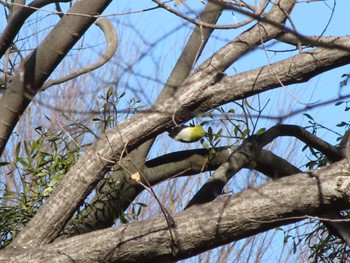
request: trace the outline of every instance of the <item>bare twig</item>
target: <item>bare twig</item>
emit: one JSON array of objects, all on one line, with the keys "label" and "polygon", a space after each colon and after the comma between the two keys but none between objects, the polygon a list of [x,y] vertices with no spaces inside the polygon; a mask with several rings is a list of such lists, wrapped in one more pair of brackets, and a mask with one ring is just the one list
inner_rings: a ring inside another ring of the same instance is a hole
[{"label": "bare twig", "polygon": [[[161,1],[157,0],[151,0],[154,2],[160,7],[163,8],[171,13],[197,26],[214,29],[236,29],[248,24],[256,19],[260,18],[262,11],[259,11],[259,13],[255,14],[241,9],[232,5],[230,8],[231,9],[238,12],[248,16],[249,18],[241,22],[236,24],[222,25],[218,25],[201,21],[199,21],[188,16],[180,12]],[[220,1],[211,1],[217,4],[222,6],[223,9],[227,9],[229,7],[225,5]]]},{"label": "bare twig", "polygon": [[[14,2],[10,4],[18,9],[11,17],[3,32],[1,33],[0,38],[0,59],[6,51],[10,46],[21,28],[28,17],[36,11],[43,7],[52,3],[61,2],[69,2],[72,0],[36,0],[32,2],[27,6],[23,6],[23,4]],[[1,1],[1,3],[6,3],[5,1]]]},{"label": "bare twig", "polygon": [[101,18],[94,23],[99,27],[100,27],[104,34],[106,39],[106,47],[104,55],[102,55],[98,61],[84,68],[77,71],[71,73],[61,78],[53,80],[48,80],[43,86],[41,90],[44,90],[54,85],[57,85],[75,78],[79,76],[92,71],[102,66],[106,63],[112,58],[116,51],[118,47],[118,38],[117,33],[111,22],[105,18]]}]

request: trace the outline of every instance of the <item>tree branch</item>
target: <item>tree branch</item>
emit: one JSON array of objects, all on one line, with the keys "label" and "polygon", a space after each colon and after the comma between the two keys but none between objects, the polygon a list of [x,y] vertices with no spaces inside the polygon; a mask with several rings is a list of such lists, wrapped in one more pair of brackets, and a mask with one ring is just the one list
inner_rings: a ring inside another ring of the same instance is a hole
[{"label": "tree branch", "polygon": [[118,38],[117,33],[111,22],[105,18],[101,18],[94,23],[103,31],[106,39],[106,47],[104,55],[96,62],[84,68],[77,71],[71,73],[61,78],[54,80],[49,80],[42,86],[41,91],[42,91],[54,85],[57,85],[75,78],[79,76],[92,71],[102,66],[110,60],[114,55],[117,50],[118,46]]},{"label": "tree branch", "polygon": [[[69,51],[96,19],[95,17],[83,16],[69,16],[65,15],[38,47],[24,60],[16,74],[11,78],[7,88],[0,99],[0,157],[5,148],[7,142],[12,132],[20,117],[33,98],[53,71]],[[93,0],[77,1],[70,10],[72,12],[80,12],[83,14],[99,14],[107,7],[111,0],[107,0],[99,1],[97,5]],[[47,2],[43,0],[39,3]]]},{"label": "tree branch", "polygon": [[[205,87],[214,85],[222,79],[224,71],[239,58],[247,53],[261,44],[266,42],[281,33],[280,28],[272,25],[267,22],[263,23],[258,23],[227,44],[204,62],[191,76],[189,76],[180,88],[183,89],[187,89],[195,84],[200,86],[200,92]],[[266,16],[267,19],[272,20],[276,23],[283,25],[286,19],[286,15],[291,11],[296,1],[283,0],[278,2],[278,4],[274,5],[270,11]],[[191,113],[191,117],[194,117],[195,113]],[[185,112],[186,116],[191,112]],[[178,117],[174,115],[173,119],[177,121],[175,117]],[[183,93],[181,89],[179,94]],[[155,109],[157,110],[157,105],[155,105]]]},{"label": "tree branch", "polygon": [[195,195],[188,204],[185,209],[186,209],[194,205],[202,204],[213,200],[222,193],[223,188],[227,183],[238,171],[244,167],[248,167],[251,162],[254,162],[263,147],[270,143],[277,138],[283,136],[293,136],[304,142],[308,145],[315,148],[323,153],[332,161],[338,161],[344,158],[340,150],[321,139],[310,133],[301,127],[293,125],[276,125],[260,135],[251,137],[245,140],[240,147],[238,147],[220,167],[216,171],[201,188]]},{"label": "tree branch", "polygon": [[[67,226],[65,231],[59,239],[93,231],[99,229],[104,229],[113,225],[118,214],[117,211],[121,213],[127,209],[132,202],[144,189],[140,184],[133,180],[128,180],[125,175],[109,179],[90,203],[89,208],[85,209],[83,213]],[[198,149],[175,152],[161,156],[151,160],[147,161],[142,169],[142,181],[145,185],[146,182],[153,186],[166,180],[184,176],[191,176],[202,172],[213,171],[217,169],[230,155],[238,147],[233,146],[229,147],[222,147],[216,150],[217,152],[212,160],[208,162],[209,156],[208,149]],[[291,175],[300,171],[288,162],[267,150],[262,150],[255,160],[254,170],[258,171],[273,179]],[[251,169],[253,167],[247,166],[243,168]],[[113,216],[108,215],[113,212]]]},{"label": "tree branch", "polygon": [[[119,217],[130,204],[132,201],[144,188],[133,180],[127,180],[128,175],[132,174],[139,171],[147,178],[147,169],[144,164],[148,152],[152,146],[155,137],[142,145],[125,157],[120,168],[114,172],[109,179],[109,181],[97,190],[97,194],[90,202],[91,206],[81,213],[75,221],[69,224],[64,232],[70,235],[75,235],[81,233],[86,233],[98,229],[109,227],[114,223],[115,219]],[[200,56],[214,29],[208,29],[196,26],[193,31],[176,64],[155,103],[155,105],[161,104],[165,99],[173,97],[176,92],[180,92],[179,88],[183,82],[188,76]],[[222,8],[213,1],[208,2],[198,19],[208,23],[216,23],[222,12]]]},{"label": "tree branch", "polygon": [[[201,97],[197,100],[201,100],[200,105],[197,105],[197,110],[201,112],[209,106],[208,104],[211,103],[213,108],[222,104],[254,95],[266,91],[291,84],[306,82],[313,77],[327,71],[350,63],[350,37],[341,37],[335,42],[348,50],[344,50],[325,48],[316,48],[312,50],[275,63],[229,77],[225,75],[220,81],[208,88],[198,85],[193,84],[201,81],[198,79],[202,73],[193,74],[193,82],[190,88],[198,88],[197,93],[201,92]],[[182,96],[177,99],[181,100]]]},{"label": "tree branch", "polygon": [[47,5],[58,2],[69,2],[72,0],[36,0],[31,2],[28,6],[33,8],[26,8],[26,6],[21,7],[18,5],[15,6],[15,12],[11,16],[10,20],[4,30],[0,36],[0,59],[6,51],[11,45],[16,36],[22,27],[27,18],[37,10],[37,8],[41,8]]},{"label": "tree branch", "polygon": [[[173,98],[166,100],[157,112],[150,111],[137,114],[129,120],[123,122],[114,129],[116,133],[113,134],[113,130],[106,134],[108,141],[104,138],[96,142],[92,148],[95,150],[93,155],[84,156],[80,160],[67,174],[53,194],[30,222],[26,229],[21,232],[19,236],[22,240],[29,240],[24,238],[27,235],[45,237],[45,240],[50,240],[55,238],[55,237],[74,212],[77,206],[82,202],[98,180],[103,176],[108,168],[101,163],[101,159],[97,156],[104,156],[104,159],[114,159],[116,155],[135,148],[143,142],[169,128],[173,122],[173,114],[169,115],[164,113],[168,112],[183,113],[194,109],[207,110],[214,106],[218,102],[229,101],[235,98],[242,98],[241,94],[252,94],[251,85],[255,85],[261,79],[256,77],[242,85],[247,91],[240,94],[237,91],[228,98],[224,96],[229,95],[226,88],[224,93],[217,93],[217,89],[220,85],[214,85],[205,81],[214,75],[209,76],[202,76],[202,81],[195,82],[177,98],[182,104],[175,103]],[[335,57],[327,56],[327,59],[331,59],[336,62],[339,58],[336,54],[345,55],[340,52],[334,52]],[[310,71],[316,71],[314,67],[310,67],[309,71],[304,69],[303,73],[310,77]],[[190,116],[179,114],[181,121],[189,120]],[[80,174],[84,173],[84,184],[81,183]],[[200,77],[204,70],[193,76]],[[64,205],[54,200],[61,200],[61,194]],[[343,56],[341,59],[341,64],[347,60]],[[141,127],[144,132],[141,137],[139,131]],[[45,222],[39,219],[46,215]],[[211,94],[212,88],[215,88],[214,96]],[[290,74],[290,67],[284,68]],[[276,80],[269,77],[270,83]],[[208,93],[212,96],[207,97]],[[296,64],[292,63],[292,67]],[[50,219],[46,217],[49,215]],[[64,186],[68,183],[67,187]]]},{"label": "tree branch", "polygon": [[176,245],[175,250],[164,218],[139,222],[77,236],[38,248],[16,248],[13,253],[11,248],[5,250],[0,256],[0,261],[13,262],[51,262],[54,258],[56,262],[94,262],[98,261],[121,262],[155,262],[184,259],[213,248],[287,224],[298,221],[310,216],[315,216],[325,211],[337,211],[350,208],[350,170],[347,161],[342,161],[328,167],[283,178],[254,189],[249,189],[233,196],[226,196],[207,204],[191,208],[185,211],[174,215],[176,226],[171,230],[175,233]]},{"label": "tree branch", "polygon": [[[201,172],[211,171],[215,170],[225,163],[230,156],[235,159],[230,161],[233,166],[237,166],[240,163],[239,169],[231,167],[229,168],[234,171],[224,177],[224,181],[220,180],[221,184],[214,183],[217,179],[217,173],[215,173],[203,188],[201,194],[193,199],[188,206],[195,204],[207,202],[212,200],[222,192],[223,187],[234,174],[241,168],[245,168],[252,169],[250,162],[254,163],[254,169],[273,179],[279,178],[301,172],[301,171],[283,159],[266,150],[260,152],[249,153],[251,144],[253,143],[249,142],[247,147],[244,142],[242,147],[225,147],[217,149],[217,153],[214,159],[208,162],[209,155],[207,149],[201,149],[171,153],[146,162],[145,167],[141,170],[144,177],[143,183],[149,182],[152,186],[165,180],[181,176],[195,175]],[[91,203],[93,208],[80,216],[81,220],[77,219],[75,224],[71,225],[70,235],[85,233],[98,229],[109,227],[114,223],[115,216],[119,214],[115,211],[123,212],[144,188],[139,184],[133,180],[127,180],[125,176],[119,176],[117,181],[105,183],[108,187],[103,186],[101,191]],[[315,136],[301,127],[293,125],[277,125],[261,135],[259,149],[281,136],[291,136],[295,137],[325,154],[330,160],[335,161],[343,159],[342,155],[340,150]],[[114,211],[113,217],[106,216],[109,210]],[[219,188],[213,189],[213,185]],[[108,202],[104,202],[100,200],[108,200]],[[97,220],[98,216],[102,221]],[[201,201],[201,196],[205,199]],[[247,160],[243,159],[248,156]]]},{"label": "tree branch", "polygon": [[[174,97],[177,92],[182,92],[178,90],[181,85],[189,75],[195,64],[200,56],[210,37],[214,29],[208,29],[201,26],[196,26],[191,35],[168,79],[156,101],[155,105],[161,104],[165,98]],[[214,2],[209,1],[197,20],[215,24],[219,18],[222,12],[222,7]]]},{"label": "tree branch", "polygon": [[[350,58],[349,52],[319,48],[307,54],[300,54],[292,58],[247,73],[243,73],[230,77],[223,78],[220,83],[208,87],[204,89],[200,82],[194,83],[178,97],[178,101],[182,101],[182,107],[178,107],[173,98],[164,101],[163,106],[156,112],[152,111],[140,113],[128,120],[121,123],[107,134],[109,141],[104,138],[98,141],[90,148],[94,150],[94,155],[90,154],[81,158],[77,164],[69,171],[61,182],[61,187],[57,188],[53,194],[39,211],[29,224],[27,234],[33,236],[39,231],[48,238],[48,231],[58,232],[62,226],[73,214],[77,205],[84,200],[88,192],[93,188],[95,183],[101,178],[107,168],[101,164],[100,156],[107,158],[125,152],[125,142],[127,142],[127,151],[131,150],[150,138],[168,129],[173,123],[171,114],[165,114],[172,112],[184,112],[195,109],[205,111],[213,107],[263,91],[277,87],[282,82],[292,83],[292,77],[296,77],[296,81],[300,82],[329,69],[331,64],[335,67],[348,62]],[[45,222],[38,220],[44,215],[51,215],[52,219],[45,218]],[[274,72],[278,72],[282,76],[278,79],[274,78]],[[191,116],[180,115],[183,121],[188,120]],[[82,186],[80,174],[84,174],[84,189]],[[64,205],[57,202],[63,195]],[[58,223],[58,227],[54,229],[50,227]],[[29,231],[31,228],[30,224],[34,224],[33,230]],[[235,83],[231,93],[232,83]],[[142,129],[143,135],[138,134]],[[42,227],[48,225],[47,230]],[[348,39],[344,38],[343,43]],[[271,66],[274,71],[270,71]],[[109,146],[113,147],[113,151]]]},{"label": "tree branch", "polygon": [[261,16],[265,8],[256,9],[254,13],[246,11],[240,8],[235,7],[235,6],[223,1],[217,0],[212,0],[208,1],[208,4],[211,3],[221,7],[219,8],[223,10],[225,9],[229,9],[248,16],[248,19],[244,20],[240,23],[227,25],[218,25],[209,21],[196,20],[172,8],[165,3],[159,0],[151,0],[155,3],[160,7],[177,16],[199,27],[209,29],[236,29],[246,25],[255,20],[259,21],[265,19]]},{"label": "tree branch", "polygon": [[186,209],[194,205],[204,204],[213,200],[222,193],[223,188],[232,177],[244,167],[246,167],[254,160],[261,150],[264,145],[260,145],[254,137],[252,137],[244,141],[229,157],[215,172],[199,190],[190,201],[185,208]]}]

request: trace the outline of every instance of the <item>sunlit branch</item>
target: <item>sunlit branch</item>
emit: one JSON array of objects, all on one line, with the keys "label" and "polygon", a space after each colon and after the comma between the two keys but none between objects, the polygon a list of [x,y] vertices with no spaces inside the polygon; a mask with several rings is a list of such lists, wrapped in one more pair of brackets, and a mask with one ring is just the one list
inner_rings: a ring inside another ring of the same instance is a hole
[{"label": "sunlit branch", "polygon": [[[96,262],[102,258],[106,261],[115,262],[140,262],[146,258],[161,262],[178,260],[193,256],[209,249],[288,224],[310,217],[315,218],[324,211],[349,209],[349,189],[349,165],[343,161],[329,167],[280,179],[254,189],[248,189],[234,196],[227,195],[211,203],[191,208],[173,216],[176,226],[174,231],[178,249],[175,254],[170,248],[171,240],[165,219],[161,218],[128,224],[117,227],[85,234],[59,241],[41,247],[17,248],[15,253],[11,250],[4,251],[0,256],[0,260],[11,263],[20,262],[29,255],[32,262],[49,262],[55,260],[61,262],[86,260],[86,253],[89,253],[90,262]],[[161,244],[155,248],[154,244]],[[42,249],[46,249],[43,255]],[[324,220],[333,220],[324,218]]]},{"label": "sunlit branch", "polygon": [[106,47],[105,52],[98,61],[79,70],[71,73],[61,78],[53,80],[48,80],[42,87],[42,91],[54,85],[57,85],[75,78],[79,76],[92,71],[102,66],[106,63],[112,58],[116,51],[118,46],[118,38],[117,33],[111,22],[105,18],[101,18],[94,23],[101,28],[104,34],[106,39]]}]

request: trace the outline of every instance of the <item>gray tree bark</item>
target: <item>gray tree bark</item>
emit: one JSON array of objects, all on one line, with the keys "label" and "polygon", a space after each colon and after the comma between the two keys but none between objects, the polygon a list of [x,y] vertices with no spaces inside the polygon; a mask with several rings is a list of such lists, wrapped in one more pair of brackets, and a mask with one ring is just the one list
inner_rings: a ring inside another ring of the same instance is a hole
[{"label": "gray tree bark", "polygon": [[[328,167],[282,178],[255,189],[249,189],[233,196],[227,195],[207,204],[193,207],[183,212],[174,215],[175,227],[169,228],[164,218],[133,223],[114,228],[96,231],[73,237],[37,248],[18,246],[14,247],[10,246],[0,254],[0,261],[9,262],[100,262],[162,262],[187,258],[212,248],[280,226],[311,217],[316,217],[322,213],[350,208],[350,169],[348,161],[344,160]],[[321,219],[327,221],[327,217]]]}]

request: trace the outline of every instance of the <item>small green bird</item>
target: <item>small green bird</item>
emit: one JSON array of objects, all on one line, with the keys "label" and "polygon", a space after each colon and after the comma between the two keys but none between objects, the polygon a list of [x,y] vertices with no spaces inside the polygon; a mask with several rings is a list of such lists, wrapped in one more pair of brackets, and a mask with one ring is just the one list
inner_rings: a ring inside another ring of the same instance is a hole
[{"label": "small green bird", "polygon": [[185,126],[173,127],[169,132],[169,136],[174,139],[178,141],[186,143],[190,143],[198,141],[205,136],[205,132],[203,128],[200,124],[195,125],[197,126]]}]

